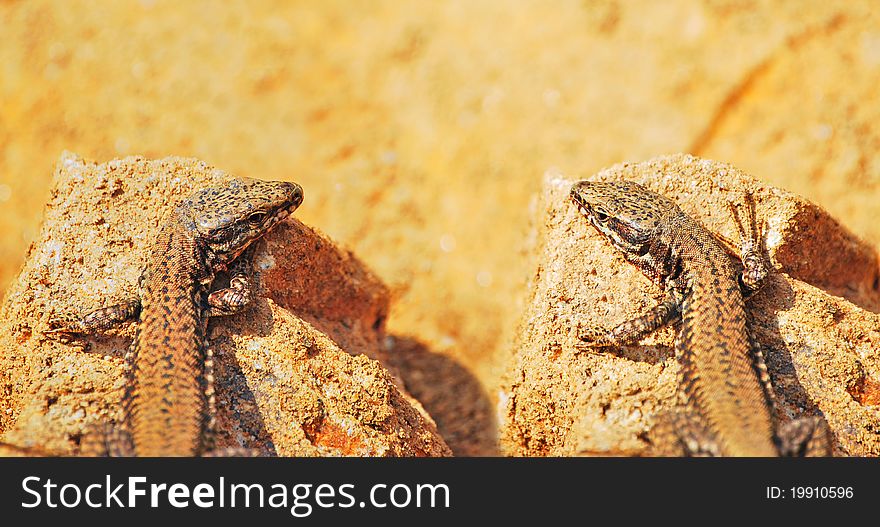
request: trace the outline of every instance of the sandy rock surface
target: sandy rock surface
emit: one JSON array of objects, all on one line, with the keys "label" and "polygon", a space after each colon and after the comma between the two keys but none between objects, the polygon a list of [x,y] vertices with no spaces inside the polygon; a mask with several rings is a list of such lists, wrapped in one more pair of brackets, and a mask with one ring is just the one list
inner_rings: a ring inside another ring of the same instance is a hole
[{"label": "sandy rock surface", "polygon": [[[210,336],[217,358],[218,447],[243,446],[282,456],[345,455],[449,456],[450,452],[431,418],[386,367],[387,350],[385,332],[389,298],[387,288],[355,256],[296,219],[288,219],[259,243],[255,263],[261,290],[254,305],[240,314],[211,322]],[[153,161],[132,157],[97,165],[66,152],[57,164],[53,188],[38,240],[31,245],[25,265],[5,297],[0,319],[0,440],[24,446],[39,446],[61,453],[72,453],[90,427],[121,417],[119,403],[123,387],[122,358],[135,328],[124,328],[104,338],[88,339],[89,350],[48,339],[42,333],[51,318],[89,311],[132,296],[151,241],[164,214],[180,198],[201,187],[226,181],[230,176],[194,159],[170,158]]]},{"label": "sandy rock surface", "polygon": [[[782,422],[801,415],[823,414],[833,432],[836,455],[880,455],[880,334],[878,260],[875,250],[852,235],[823,209],[791,193],[758,182],[732,166],[689,156],[679,155],[656,158],[642,163],[616,165],[591,177],[596,180],[632,179],[674,200],[683,209],[738,248],[738,235],[724,203],[744,190],[753,192],[759,221],[763,218],[765,243],[775,271],[763,289],[746,303],[751,324],[765,355],[780,404],[776,415]],[[552,172],[547,175],[534,220],[537,270],[530,284],[530,295],[509,360],[501,395],[500,416],[503,452],[513,455],[562,455],[645,450],[645,435],[660,412],[672,408],[678,397],[679,365],[673,354],[673,328],[664,328],[640,344],[593,353],[576,353],[576,324],[613,326],[643,312],[662,299],[662,292],[616,251],[578,212],[567,197],[573,179]]]}]

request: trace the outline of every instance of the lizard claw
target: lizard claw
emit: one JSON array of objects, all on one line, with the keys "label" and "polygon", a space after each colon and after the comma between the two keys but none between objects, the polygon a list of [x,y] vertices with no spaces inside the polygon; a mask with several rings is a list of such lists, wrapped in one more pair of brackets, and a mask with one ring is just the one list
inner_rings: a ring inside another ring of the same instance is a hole
[{"label": "lizard claw", "polygon": [[579,341],[575,346],[578,351],[588,351],[597,348],[606,347],[614,345],[611,339],[611,332],[604,328],[595,326],[587,327],[577,326],[577,337]]},{"label": "lizard claw", "polygon": [[743,257],[743,270],[740,277],[742,283],[746,288],[747,291],[757,291],[761,286],[764,280],[768,276],[769,271],[763,260],[758,255],[750,254]]},{"label": "lizard claw", "polygon": [[47,328],[42,331],[43,335],[56,340],[64,344],[69,344],[82,341],[83,333],[78,327],[78,322],[64,318],[58,317],[50,319],[47,323]]},{"label": "lizard claw", "polygon": [[60,334],[58,333],[76,334],[82,332],[75,326],[78,326],[77,321],[68,318],[56,317],[55,318],[49,319],[47,323],[48,328],[42,332],[45,334]]},{"label": "lizard claw", "polygon": [[762,253],[759,244],[761,233],[765,232],[766,225],[763,220],[759,223],[756,216],[756,208],[753,194],[748,191],[743,193],[736,200],[728,199],[728,209],[740,237],[741,249],[741,259],[743,267],[739,279],[745,295],[750,296],[760,289],[769,273],[769,263]]}]

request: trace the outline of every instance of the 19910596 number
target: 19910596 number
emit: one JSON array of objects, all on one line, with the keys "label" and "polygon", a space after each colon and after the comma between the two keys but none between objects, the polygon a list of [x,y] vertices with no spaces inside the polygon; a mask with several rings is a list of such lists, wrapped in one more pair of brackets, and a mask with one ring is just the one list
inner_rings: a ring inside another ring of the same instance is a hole
[{"label": "19910596 number", "polygon": [[812,487],[792,486],[790,490],[792,498],[801,499],[827,499],[844,498],[849,499],[853,497],[853,487],[830,487],[820,486]]}]

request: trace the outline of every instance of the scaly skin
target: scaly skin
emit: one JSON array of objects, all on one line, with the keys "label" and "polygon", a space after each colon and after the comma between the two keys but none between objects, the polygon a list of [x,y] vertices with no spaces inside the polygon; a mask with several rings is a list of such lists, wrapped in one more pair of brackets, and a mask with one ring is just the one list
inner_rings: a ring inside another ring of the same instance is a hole
[{"label": "scaly skin", "polygon": [[[69,336],[99,332],[139,316],[136,336],[126,356],[127,381],[123,403],[125,420],[121,429],[116,428],[99,438],[101,443],[83,448],[94,453],[147,456],[194,456],[207,451],[214,417],[213,357],[205,342],[208,317],[235,313],[250,302],[250,254],[244,254],[250,245],[296,209],[302,201],[302,189],[295,183],[234,179],[224,186],[204,189],[179,202],[161,226],[140,281],[140,298],[92,312],[73,323],[53,328],[50,332]],[[216,272],[230,271],[229,288],[209,292]]]},{"label": "scaly skin", "polygon": [[682,382],[689,404],[663,419],[653,432],[655,452],[666,454],[745,456],[773,456],[781,454],[828,453],[828,438],[819,429],[824,423],[810,417],[792,422],[777,436],[774,432],[772,415],[773,392],[762,355],[750,345],[744,297],[758,289],[768,270],[756,247],[756,236],[753,218],[748,228],[738,224],[743,246],[743,273],[739,274],[722,246],[705,227],[687,215],[673,202],[633,182],[598,182],[580,181],[571,188],[571,198],[591,224],[623,253],[624,257],[666,290],[666,300],[642,316],[611,329],[593,328],[583,331],[581,338],[588,348],[634,343],[655,330],[675,320],[682,321],[675,345],[682,367]]}]

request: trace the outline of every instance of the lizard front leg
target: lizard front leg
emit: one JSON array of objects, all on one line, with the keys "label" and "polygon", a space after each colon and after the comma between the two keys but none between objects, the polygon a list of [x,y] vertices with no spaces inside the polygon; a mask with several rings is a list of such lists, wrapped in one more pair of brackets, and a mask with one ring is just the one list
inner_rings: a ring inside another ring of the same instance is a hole
[{"label": "lizard front leg", "polygon": [[663,302],[653,307],[645,314],[622,323],[609,330],[603,327],[578,328],[578,338],[582,341],[575,346],[582,351],[592,348],[624,345],[636,343],[645,337],[680,317],[681,311],[680,303],[674,293],[670,290]]},{"label": "lizard front leg", "polygon": [[[228,316],[239,312],[251,303],[254,295],[254,284],[252,266],[253,248],[248,248],[243,254],[239,256],[230,270],[229,287],[211,292],[208,296],[205,311],[206,317]],[[213,346],[208,342],[205,348],[204,373],[205,387],[204,387],[207,404],[207,422],[206,429],[210,435],[214,429],[216,416],[216,395],[214,387],[214,359]]]},{"label": "lizard front leg", "polygon": [[[745,298],[747,298],[756,293],[763,285],[769,273],[770,265],[758,243],[760,235],[757,223],[754,199],[751,193],[744,193],[741,199],[728,201],[727,205],[734,222],[740,238],[741,248],[741,258],[743,270],[739,278],[739,284]],[[740,209],[744,209],[744,217],[740,213]]]},{"label": "lizard front leg", "polygon": [[100,334],[129,322],[137,321],[141,308],[140,299],[132,299],[124,302],[92,311],[78,318],[54,318],[49,321],[49,329],[43,332],[44,334],[61,336],[63,338],[71,338],[79,336]]},{"label": "lizard front leg", "polygon": [[[751,193],[745,192],[739,200],[731,200],[727,202],[728,208],[733,219],[740,238],[741,246],[741,259],[743,270],[739,277],[738,283],[744,298],[748,298],[756,293],[764,284],[769,273],[770,264],[759,245],[760,231],[757,220],[754,199]],[[750,348],[753,358],[753,365],[760,380],[769,403],[775,407],[775,396],[763,352],[749,327]],[[744,209],[741,215],[739,209]]]},{"label": "lizard front leg", "polygon": [[231,315],[240,311],[252,302],[256,288],[254,282],[252,260],[254,251],[252,246],[236,259],[229,271],[230,277],[229,286],[212,292],[208,295],[206,315],[210,317]]},{"label": "lizard front leg", "polygon": [[[228,316],[237,313],[252,303],[255,292],[252,261],[254,250],[252,246],[240,255],[229,270],[230,278],[228,287],[211,292],[207,298],[207,305],[204,312],[206,317]],[[205,434],[202,447],[204,455],[211,455],[223,457],[234,456],[250,456],[248,449],[241,449],[224,453],[225,448],[218,451],[213,450],[214,437],[216,425],[216,393],[214,385],[214,352],[213,347],[209,338],[205,345],[204,372],[204,392],[206,404],[205,413]]]},{"label": "lizard front leg", "polygon": [[[113,305],[94,310],[78,318],[54,318],[49,321],[49,329],[42,333],[52,337],[56,337],[64,343],[80,340],[82,337],[102,334],[109,330],[138,320],[142,306],[140,299],[136,298]],[[135,454],[131,435],[125,423],[114,422],[88,431],[84,435],[79,451],[79,455],[90,457],[119,456],[131,456]],[[133,346],[130,346],[125,354],[123,366],[123,374],[128,381],[126,391],[130,390],[133,367]],[[82,344],[87,349],[89,344]]]}]

